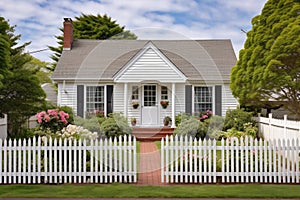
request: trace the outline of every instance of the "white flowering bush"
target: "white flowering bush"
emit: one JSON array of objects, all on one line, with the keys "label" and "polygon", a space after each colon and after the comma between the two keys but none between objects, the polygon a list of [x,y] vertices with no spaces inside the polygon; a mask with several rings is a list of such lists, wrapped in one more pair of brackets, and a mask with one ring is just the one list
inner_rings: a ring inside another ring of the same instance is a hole
[{"label": "white flowering bush", "polygon": [[76,125],[69,124],[69,125],[61,130],[57,135],[63,139],[66,138],[71,140],[72,139],[90,139],[94,140],[97,139],[98,135],[97,132],[92,132],[80,126],[76,126]]}]

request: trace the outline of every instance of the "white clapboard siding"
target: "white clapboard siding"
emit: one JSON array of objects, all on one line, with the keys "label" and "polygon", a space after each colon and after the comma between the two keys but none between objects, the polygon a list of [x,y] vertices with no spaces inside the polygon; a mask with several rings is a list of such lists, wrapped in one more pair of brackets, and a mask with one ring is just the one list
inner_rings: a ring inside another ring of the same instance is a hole
[{"label": "white clapboard siding", "polygon": [[129,136],[119,137],[119,138],[99,140],[84,140],[50,139],[40,137],[26,140],[4,140],[0,139],[0,184],[25,184],[48,183],[102,183],[125,182],[132,183],[137,181],[136,148],[136,141],[135,137]]},{"label": "white clapboard siding", "polygon": [[176,137],[171,136],[161,140],[161,181],[168,183],[217,183],[215,182],[229,183],[299,183],[300,179],[299,164],[299,159],[300,145],[299,140],[276,140],[270,141],[253,139],[248,137],[239,139],[235,138],[225,140],[221,140],[221,144],[218,146],[216,140],[197,140],[191,137]]},{"label": "white clapboard siding", "polygon": [[164,58],[151,48],[149,48],[130,66],[118,77],[117,82],[139,82],[147,80],[149,81],[172,82],[184,82],[185,80],[184,79],[178,70],[174,70],[175,66],[170,66],[171,64],[165,61],[166,58]]},{"label": "white clapboard siding", "polygon": [[63,106],[68,106],[72,108],[75,113],[77,113],[77,85],[68,83],[62,84],[64,83],[59,83],[58,86],[58,105]]},{"label": "white clapboard siding", "polygon": [[[124,112],[124,84],[120,83],[118,83],[114,85],[113,100],[113,108],[114,112],[120,112],[118,113]],[[131,94],[129,91],[128,94]],[[128,88],[130,88],[129,86]]]},{"label": "white clapboard siding", "polygon": [[222,116],[225,116],[228,109],[229,110],[233,110],[237,108],[238,103],[237,99],[233,97],[232,92],[230,89],[230,88],[228,84],[224,84],[222,88]]},{"label": "white clapboard siding", "polygon": [[[176,115],[177,114],[184,113],[185,111],[185,84],[179,84],[181,83],[175,85],[176,88],[175,95],[176,110],[175,108]],[[170,96],[172,95],[171,92],[173,91],[170,91]]]},{"label": "white clapboard siding", "polygon": [[268,140],[279,139],[299,139],[300,141],[300,121],[297,121],[287,120],[287,115],[284,116],[284,119],[276,119],[272,118],[272,114],[270,114],[268,118],[264,117],[259,117],[255,119],[257,120],[259,127],[259,134],[263,137]]}]

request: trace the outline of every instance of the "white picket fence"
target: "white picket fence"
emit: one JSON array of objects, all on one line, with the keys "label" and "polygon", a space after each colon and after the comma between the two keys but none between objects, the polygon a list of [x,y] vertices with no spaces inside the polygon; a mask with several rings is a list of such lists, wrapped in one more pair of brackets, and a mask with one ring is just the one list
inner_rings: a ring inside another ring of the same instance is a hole
[{"label": "white picket fence", "polygon": [[218,141],[214,140],[197,140],[193,138],[172,136],[161,140],[161,181],[168,183],[214,183],[218,182],[227,183],[251,183],[255,182],[266,183],[299,183],[300,174],[299,169],[299,155],[300,149],[299,140],[279,140],[267,141],[253,139],[248,137],[239,139],[236,138]]},{"label": "white picket fence", "polygon": [[263,137],[268,140],[279,139],[297,139],[297,137],[300,141],[300,121],[297,121],[287,120],[287,115],[284,116],[284,119],[276,119],[272,118],[272,113],[271,115],[270,113],[268,118],[262,117],[258,117],[257,120],[259,127],[259,134]]},{"label": "white picket fence", "polygon": [[40,137],[26,140],[4,140],[0,139],[0,184],[19,183],[25,184],[46,183],[101,183],[124,182],[137,182],[136,147],[136,141],[135,137],[129,136],[119,137],[119,138],[99,140],[75,140],[49,139]]}]

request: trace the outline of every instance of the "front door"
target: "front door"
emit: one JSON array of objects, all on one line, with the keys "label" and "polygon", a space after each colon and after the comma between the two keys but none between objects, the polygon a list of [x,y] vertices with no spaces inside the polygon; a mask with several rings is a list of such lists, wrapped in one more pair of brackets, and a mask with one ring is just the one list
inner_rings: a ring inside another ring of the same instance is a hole
[{"label": "front door", "polygon": [[150,85],[144,85],[143,88],[143,95],[142,114],[142,125],[157,125],[158,123],[158,112],[157,93],[157,86],[152,84],[153,85],[148,84]]}]

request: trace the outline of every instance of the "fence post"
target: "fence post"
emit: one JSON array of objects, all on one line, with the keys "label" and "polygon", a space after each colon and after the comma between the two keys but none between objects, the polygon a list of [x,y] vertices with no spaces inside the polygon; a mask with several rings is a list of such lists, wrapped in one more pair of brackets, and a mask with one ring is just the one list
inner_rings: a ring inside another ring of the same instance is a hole
[{"label": "fence post", "polygon": [[261,129],[261,113],[258,113],[258,119],[257,117],[258,121],[257,119],[258,125],[258,136],[261,137],[262,136]]},{"label": "fence post", "polygon": [[271,122],[272,118],[272,113],[269,113],[269,124],[268,137],[268,141],[271,137],[271,132],[272,126]]},{"label": "fence post", "polygon": [[286,141],[287,137],[287,115],[284,115],[284,122],[283,127],[284,125],[283,129],[284,127],[284,138]]},{"label": "fence post", "polygon": [[161,141],[161,182],[164,183],[164,138],[162,138]]}]

